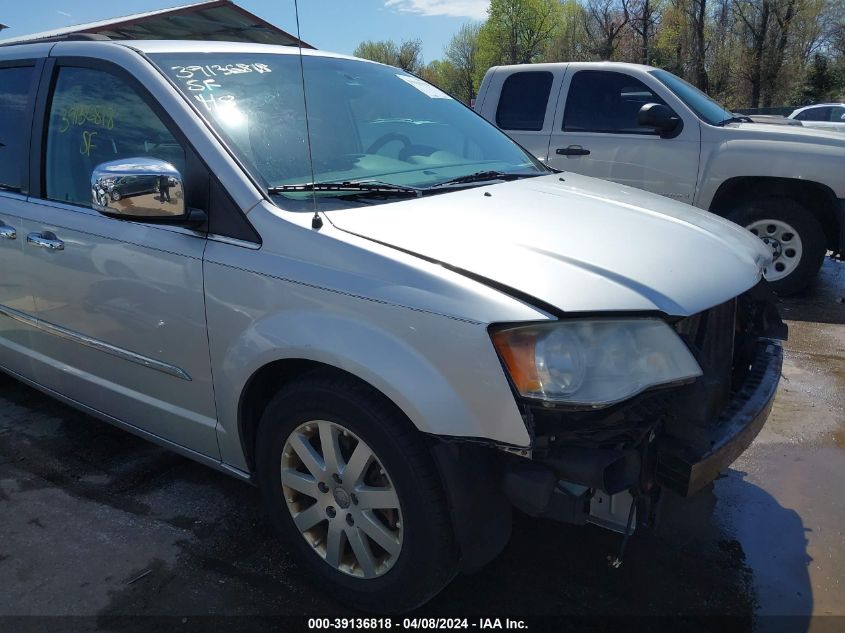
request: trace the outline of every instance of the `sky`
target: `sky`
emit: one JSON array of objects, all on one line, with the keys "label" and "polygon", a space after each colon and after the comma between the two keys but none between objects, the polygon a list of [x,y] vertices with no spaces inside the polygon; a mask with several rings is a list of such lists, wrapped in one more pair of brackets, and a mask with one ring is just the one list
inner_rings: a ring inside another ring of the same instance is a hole
[{"label": "sky", "polygon": [[[462,24],[468,21],[484,19],[489,0],[299,0],[301,37],[305,41],[321,49],[348,54],[363,40],[393,39],[397,41],[420,38],[423,43],[423,54],[426,62],[441,58],[444,47]],[[2,0],[0,4],[0,22],[10,27],[0,33],[1,39],[137,13],[188,4],[193,0],[123,0],[107,2],[100,0],[32,0],[21,2]],[[235,0],[239,5],[287,31],[296,34],[294,0]]]}]

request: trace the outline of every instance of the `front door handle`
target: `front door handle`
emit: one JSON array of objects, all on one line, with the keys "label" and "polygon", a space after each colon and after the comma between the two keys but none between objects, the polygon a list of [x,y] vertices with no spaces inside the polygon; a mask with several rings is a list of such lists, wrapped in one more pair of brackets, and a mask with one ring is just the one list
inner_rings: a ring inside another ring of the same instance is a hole
[{"label": "front door handle", "polygon": [[556,154],[560,155],[571,156],[579,156],[590,155],[590,150],[586,149],[579,145],[573,145],[565,148],[560,148],[556,149]]},{"label": "front door handle", "polygon": [[64,250],[64,242],[56,237],[55,233],[49,232],[44,232],[42,233],[30,233],[27,237],[27,243],[50,250],[57,251]]},{"label": "front door handle", "polygon": [[13,227],[0,223],[0,238],[11,240],[15,240],[17,236],[17,232]]}]

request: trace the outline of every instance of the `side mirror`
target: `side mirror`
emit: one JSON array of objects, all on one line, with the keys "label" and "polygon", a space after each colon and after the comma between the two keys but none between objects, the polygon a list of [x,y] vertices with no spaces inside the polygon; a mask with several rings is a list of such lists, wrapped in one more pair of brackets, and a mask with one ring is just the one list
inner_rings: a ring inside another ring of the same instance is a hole
[{"label": "side mirror", "polygon": [[102,163],[93,170],[91,181],[93,209],[108,216],[144,222],[171,223],[183,223],[189,221],[189,214],[186,207],[182,177],[176,168],[169,163],[146,157],[138,157]]},{"label": "side mirror", "polygon": [[638,113],[638,122],[639,126],[654,128],[662,138],[671,138],[678,135],[682,128],[682,123],[680,118],[666,105],[654,103],[647,103],[641,107]]}]

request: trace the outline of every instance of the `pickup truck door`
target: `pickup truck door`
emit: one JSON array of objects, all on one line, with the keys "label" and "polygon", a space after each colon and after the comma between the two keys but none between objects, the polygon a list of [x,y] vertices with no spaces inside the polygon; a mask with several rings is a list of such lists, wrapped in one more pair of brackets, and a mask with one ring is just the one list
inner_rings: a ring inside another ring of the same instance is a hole
[{"label": "pickup truck door", "polygon": [[[33,289],[37,326],[33,339],[35,381],[113,419],[214,459],[219,457],[203,292],[203,256],[207,236],[183,227],[131,222],[102,215],[92,208],[91,172],[99,163],[136,157],[158,158],[174,165],[185,178],[186,202],[192,206],[193,157],[186,141],[137,80],[115,66],[101,62],[60,58],[46,73],[38,99],[40,136],[44,139],[38,161],[41,178],[34,178],[30,200],[21,210],[22,224],[19,232]],[[146,196],[165,195],[151,190]]]},{"label": "pickup truck door", "polygon": [[26,204],[26,171],[32,108],[35,95],[37,68],[35,62],[0,60],[0,366],[24,377],[31,378],[29,347],[32,328],[30,321],[34,312],[34,303],[25,265],[21,234],[22,220],[20,214]]},{"label": "pickup truck door", "polygon": [[633,75],[617,70],[580,69],[572,63],[563,83],[556,111],[547,164],[559,169],[613,181],[643,189],[691,204],[694,200],[700,155],[700,129],[698,121],[684,113],[678,114],[684,124],[680,133],[672,138],[662,138],[652,129],[638,126],[638,110],[646,103],[666,104],[658,88],[648,85]]},{"label": "pickup truck door", "polygon": [[501,69],[494,70],[479,112],[487,119],[495,124],[539,160],[545,160],[549,150],[549,140],[552,129],[557,97],[566,66],[560,64],[548,65],[539,64],[525,67],[527,69],[511,72]]}]

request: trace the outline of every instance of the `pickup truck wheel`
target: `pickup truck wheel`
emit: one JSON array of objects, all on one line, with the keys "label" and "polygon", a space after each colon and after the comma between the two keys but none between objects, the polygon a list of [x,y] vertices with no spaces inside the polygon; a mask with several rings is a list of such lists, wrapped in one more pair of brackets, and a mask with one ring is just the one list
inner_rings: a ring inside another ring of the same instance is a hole
[{"label": "pickup truck wheel", "polygon": [[820,268],[826,251],[824,232],[819,222],[808,209],[793,200],[771,197],[747,202],[730,214],[728,218],[745,227],[760,238],[771,249],[774,259],[772,265],[765,270],[764,275],[778,295],[790,295],[801,291],[811,284]]},{"label": "pickup truck wheel", "polygon": [[278,532],[289,542],[291,554],[304,570],[339,600],[353,607],[376,612],[403,612],[428,601],[452,579],[458,565],[448,505],[425,438],[378,393],[362,384],[329,374],[315,373],[283,388],[270,402],[261,419],[257,439],[257,474],[265,508]]}]

